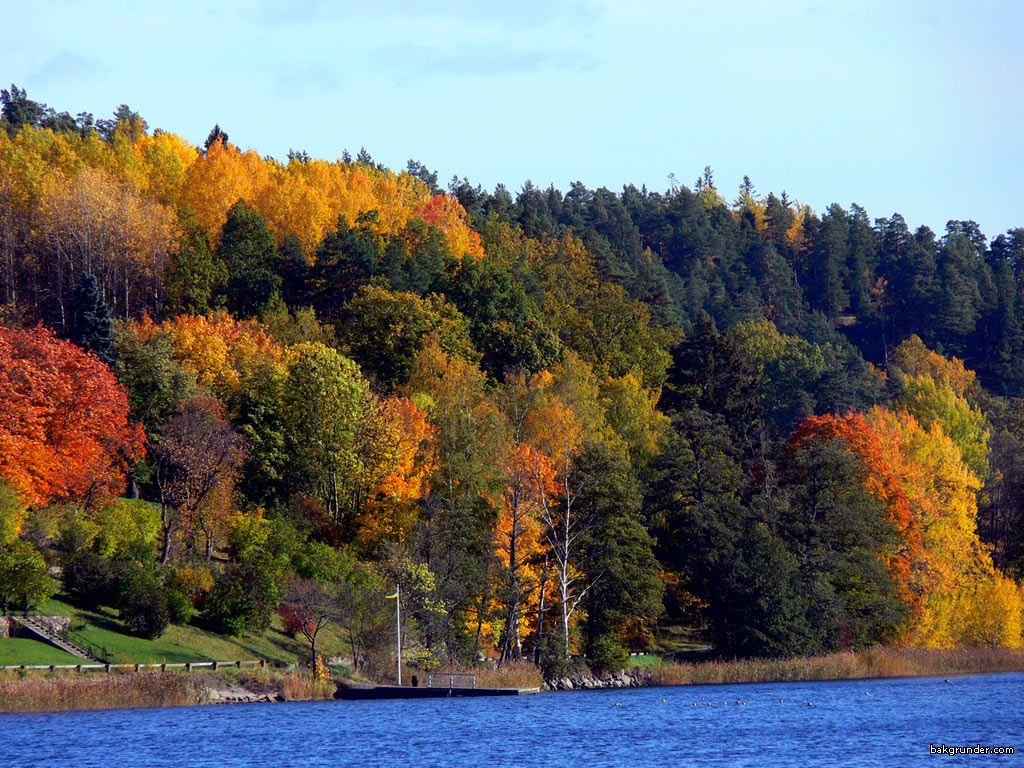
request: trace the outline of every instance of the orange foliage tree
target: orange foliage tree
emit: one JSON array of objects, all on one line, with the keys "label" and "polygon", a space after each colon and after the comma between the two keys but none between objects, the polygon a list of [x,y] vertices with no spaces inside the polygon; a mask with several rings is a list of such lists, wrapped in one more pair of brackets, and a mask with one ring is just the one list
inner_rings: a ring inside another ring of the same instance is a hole
[{"label": "orange foliage tree", "polygon": [[411,400],[405,397],[391,397],[379,402],[377,410],[380,425],[372,445],[366,446],[371,459],[366,463],[370,466],[369,490],[357,523],[359,541],[371,552],[387,541],[407,542],[414,522],[419,501],[428,491],[430,474],[436,469],[433,441],[436,430],[427,420],[426,414]]},{"label": "orange foliage tree", "polygon": [[144,433],[139,425],[130,423],[127,395],[110,370],[99,359],[41,327],[22,331],[0,327],[0,475],[8,479],[30,505],[40,506],[57,499],[80,500],[84,506],[123,492],[128,465],[144,456]]},{"label": "orange foliage tree", "polygon": [[963,644],[966,610],[979,585],[996,577],[988,549],[977,537],[977,494],[982,484],[968,466],[956,441],[945,433],[937,421],[926,429],[905,408],[894,412],[876,406],[868,413],[868,420],[879,437],[897,482],[908,498],[913,515],[920,521],[922,545],[919,555],[912,564],[911,584],[920,601],[921,610],[911,628],[907,639],[910,644],[931,647],[945,647]]},{"label": "orange foliage tree", "polygon": [[282,366],[288,359],[287,351],[277,343],[263,326],[255,320],[237,321],[224,311],[203,316],[182,315],[157,326],[146,319],[136,325],[140,338],[143,342],[158,333],[168,334],[171,341],[173,358],[195,373],[198,382],[230,407],[235,404],[244,384],[263,366]]},{"label": "orange foliage tree", "polygon": [[920,560],[922,543],[919,517],[913,513],[906,494],[901,488],[890,464],[895,457],[885,452],[879,436],[861,414],[852,413],[842,418],[830,415],[812,416],[800,424],[789,443],[791,449],[799,448],[805,442],[816,439],[839,439],[848,450],[860,460],[866,470],[865,487],[868,493],[883,503],[889,521],[895,528],[899,536],[899,549],[880,554],[900,591],[901,598],[916,611],[920,609],[920,597],[911,587],[912,564]]},{"label": "orange foliage tree", "polygon": [[535,448],[524,442],[519,442],[510,448],[502,463],[506,478],[502,495],[496,532],[496,545],[497,555],[504,572],[504,581],[499,600],[504,610],[504,626],[501,639],[501,661],[521,658],[523,636],[529,621],[530,610],[539,599],[539,556],[546,546],[541,524],[542,495],[554,496],[558,493],[553,462]]}]

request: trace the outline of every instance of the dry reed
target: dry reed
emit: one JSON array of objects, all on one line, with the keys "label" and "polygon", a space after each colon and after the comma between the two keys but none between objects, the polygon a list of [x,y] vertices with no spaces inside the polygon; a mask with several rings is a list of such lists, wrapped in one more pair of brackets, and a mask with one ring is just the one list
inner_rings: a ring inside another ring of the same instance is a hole
[{"label": "dry reed", "polygon": [[28,712],[139,707],[180,706],[206,703],[207,693],[204,685],[185,674],[156,672],[130,672],[110,674],[49,674],[20,676],[11,673],[0,677],[0,712]]},{"label": "dry reed", "polygon": [[[447,685],[447,679],[443,676],[449,673],[462,674],[475,674],[477,688],[532,688],[542,686],[543,678],[539,669],[531,662],[523,660],[510,662],[495,667],[489,666],[464,665],[454,664],[433,673],[443,682],[438,684]],[[409,684],[415,674],[419,685],[423,686],[427,684],[427,672],[416,668],[403,668],[403,682]],[[456,686],[471,684],[466,681],[456,679]]]},{"label": "dry reed", "polygon": [[288,701],[300,701],[332,699],[337,686],[334,682],[318,682],[310,673],[294,672],[287,675],[281,682],[281,695]]},{"label": "dry reed", "polygon": [[814,657],[790,659],[750,659],[731,661],[712,661],[696,663],[665,663],[650,670],[649,685],[672,685],[858,679],[1020,671],[1024,670],[1024,652],[1004,648],[955,650],[896,649],[878,647],[855,653],[846,652]]},{"label": "dry reed", "polygon": [[489,668],[471,669],[477,674],[477,686],[488,688],[530,688],[542,686],[543,678],[538,667],[529,661],[516,661],[506,663],[493,669]]}]

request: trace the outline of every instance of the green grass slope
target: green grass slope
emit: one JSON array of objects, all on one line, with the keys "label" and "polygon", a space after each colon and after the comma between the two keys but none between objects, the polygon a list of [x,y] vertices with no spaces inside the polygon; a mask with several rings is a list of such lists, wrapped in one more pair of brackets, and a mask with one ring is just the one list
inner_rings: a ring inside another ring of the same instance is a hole
[{"label": "green grass slope", "polygon": [[34,639],[17,637],[0,639],[0,666],[17,665],[59,665],[83,663],[83,660],[43,642]]},{"label": "green grass slope", "polygon": [[[42,614],[71,616],[71,629],[95,645],[106,649],[109,660],[114,663],[162,663],[263,659],[283,663],[308,662],[310,648],[303,638],[290,638],[281,629],[277,621],[264,633],[247,633],[237,638],[217,634],[195,625],[172,625],[158,638],[151,640],[128,634],[114,610],[105,609],[101,612],[83,610],[55,598],[38,609]],[[0,665],[61,664],[76,664],[82,661],[41,641],[25,638],[0,639]],[[331,626],[321,632],[318,645],[325,656],[344,652],[343,639]]]}]

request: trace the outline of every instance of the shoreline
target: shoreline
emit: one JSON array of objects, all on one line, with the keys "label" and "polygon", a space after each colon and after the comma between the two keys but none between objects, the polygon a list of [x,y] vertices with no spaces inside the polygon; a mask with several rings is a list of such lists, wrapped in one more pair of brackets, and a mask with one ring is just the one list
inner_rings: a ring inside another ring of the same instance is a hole
[{"label": "shoreline", "polygon": [[[251,673],[240,672],[119,672],[107,674],[69,671],[64,672],[12,673],[0,674],[0,714],[151,707],[331,700],[351,681],[316,682],[306,671]],[[542,692],[789,682],[826,682],[931,677],[945,677],[1024,672],[1024,651],[1011,649],[931,650],[874,648],[859,652],[843,652],[825,656],[778,660],[754,659],[728,661],[666,662],[652,668],[637,667],[610,675],[581,674],[544,682]]]}]

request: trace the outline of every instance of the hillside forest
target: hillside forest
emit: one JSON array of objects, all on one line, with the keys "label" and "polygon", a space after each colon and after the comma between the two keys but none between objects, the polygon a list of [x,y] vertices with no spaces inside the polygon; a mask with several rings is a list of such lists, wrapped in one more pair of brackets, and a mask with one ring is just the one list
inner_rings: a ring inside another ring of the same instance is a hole
[{"label": "hillside forest", "polygon": [[483,188],[462,177],[440,186],[436,174],[416,160],[396,173],[363,151],[328,162],[294,149],[284,161],[239,148],[219,125],[201,147],[160,129],[123,104],[109,120],[55,111],[13,86],[0,95],[0,599],[4,611],[32,607],[57,591],[82,607],[113,606],[130,630],[153,638],[175,621],[234,635],[278,622],[316,645],[318,628],[330,619],[344,629],[355,665],[384,665],[393,646],[393,604],[383,598],[398,585],[407,611],[408,659],[421,666],[528,658],[557,671],[581,655],[600,668],[617,668],[669,626],[704,627],[716,653],[728,657],[805,655],[880,644],[921,647],[1021,646],[1024,563],[1024,228],[987,238],[972,220],[949,220],[943,233],[839,203],[817,212],[783,193],[760,194],[746,177],[735,195],[719,189],[709,167],[691,188],[672,181],[671,189]]}]

